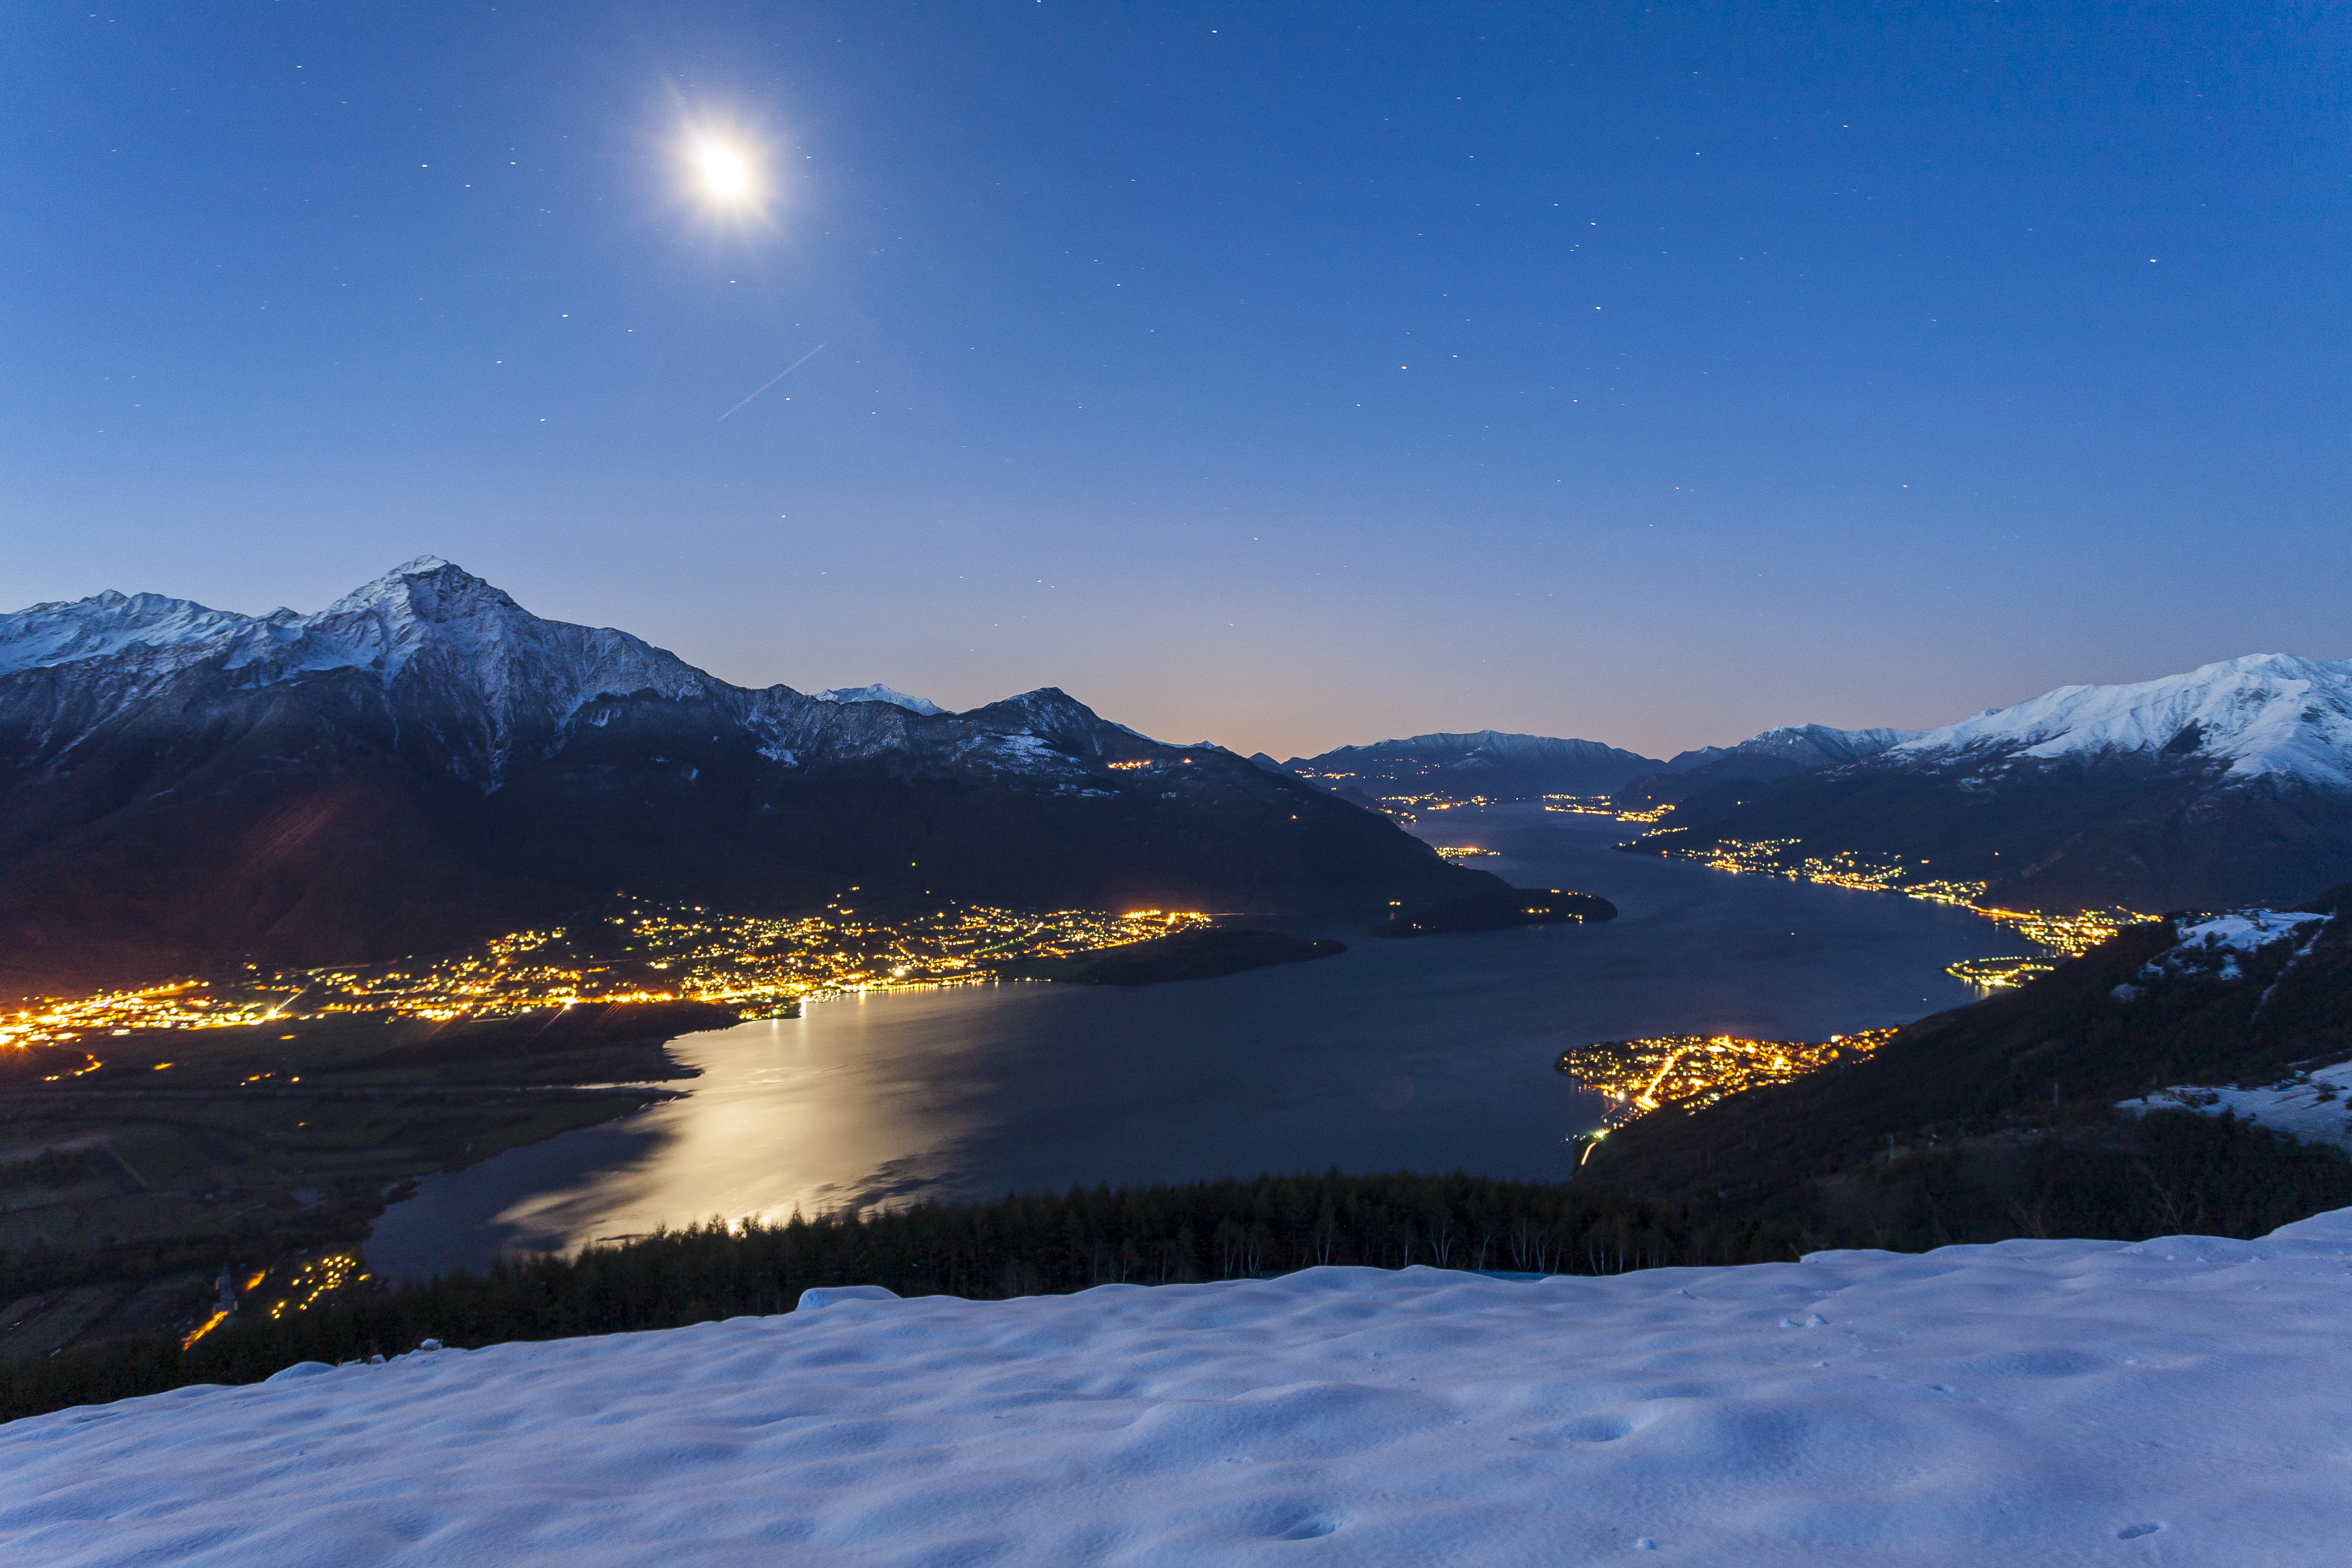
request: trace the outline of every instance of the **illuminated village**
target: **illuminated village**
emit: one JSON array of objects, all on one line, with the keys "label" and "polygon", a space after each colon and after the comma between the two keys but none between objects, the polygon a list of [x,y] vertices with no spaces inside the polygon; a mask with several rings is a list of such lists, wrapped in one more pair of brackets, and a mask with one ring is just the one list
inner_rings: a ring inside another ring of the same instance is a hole
[{"label": "illuminated village", "polygon": [[96,1069],[99,1060],[88,1051],[110,1037],[144,1031],[263,1025],[282,1020],[363,1013],[429,1019],[492,1018],[575,1004],[690,1001],[729,1007],[746,1019],[790,1016],[803,1000],[847,991],[877,991],[986,981],[994,963],[1022,957],[1051,957],[1150,939],[1209,923],[1207,915],[1188,911],[1023,910],[967,905],[908,919],[860,919],[854,889],[819,914],[759,918],[646,901],[580,924],[500,935],[476,950],[431,961],[266,972],[213,980],[193,979],[75,999],[48,999],[0,1018],[0,1047],[79,1045],[89,1065],[61,1068],[58,1079]]},{"label": "illuminated village", "polygon": [[[2066,913],[2011,910],[1981,903],[1988,883],[1922,877],[1897,858],[1868,858],[1845,851],[1824,857],[1797,856],[1800,839],[1727,841],[1692,849],[1658,847],[1644,838],[1643,847],[1733,874],[1764,875],[1857,890],[1887,892],[1959,908],[2013,930],[2042,954],[1960,960],[1948,966],[1948,973],[1985,993],[2014,987],[2051,972],[2058,960],[2078,958],[2128,927],[2162,918],[2118,908]],[[1737,1092],[1867,1056],[1895,1031],[1877,1028],[1815,1043],[1752,1040],[1730,1037],[1672,1036],[1595,1043],[1562,1054],[1558,1068],[1611,1100],[1603,1128],[1584,1137],[1593,1139],[1665,1105],[1694,1112]],[[1548,798],[1547,810],[1591,810],[1584,803],[1555,805]],[[1633,819],[1654,822],[1673,810],[1669,805]]]},{"label": "illuminated village", "polygon": [[[1980,880],[1955,880],[1919,877],[1899,858],[1868,858],[1845,851],[1824,857],[1795,857],[1800,839],[1729,840],[1689,849],[1658,846],[1644,837],[1642,847],[1735,874],[1759,874],[1858,890],[1879,891],[1958,907],[2015,931],[2021,938],[2060,959],[2080,957],[2127,927],[2152,922],[2163,917],[2116,908],[2061,912],[2010,910],[1980,903],[1989,884]],[[1954,975],[1988,991],[2014,985],[2053,968],[2040,958],[1965,960],[1948,968]]]},{"label": "illuminated village", "polygon": [[358,1253],[338,1250],[298,1258],[276,1268],[254,1271],[239,1285],[228,1273],[221,1275],[218,1297],[207,1306],[205,1316],[180,1339],[183,1351],[241,1313],[264,1315],[272,1320],[282,1319],[289,1311],[305,1311],[350,1287],[372,1279]]},{"label": "illuminated village", "polygon": [[1610,1100],[1602,1128],[1588,1141],[1666,1106],[1692,1113],[1743,1090],[1790,1079],[1835,1064],[1865,1058],[1896,1031],[1881,1027],[1814,1043],[1684,1035],[1597,1042],[1562,1053],[1557,1069]]}]

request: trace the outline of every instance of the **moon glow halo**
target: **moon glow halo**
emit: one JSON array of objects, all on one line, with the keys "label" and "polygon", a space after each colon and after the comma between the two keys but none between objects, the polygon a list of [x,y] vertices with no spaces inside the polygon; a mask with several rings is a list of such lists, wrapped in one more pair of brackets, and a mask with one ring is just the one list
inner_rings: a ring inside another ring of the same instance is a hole
[{"label": "moon glow halo", "polygon": [[707,193],[716,199],[730,203],[740,203],[749,199],[752,190],[752,175],[749,163],[742,155],[732,149],[719,144],[706,142],[696,149],[693,159]]}]

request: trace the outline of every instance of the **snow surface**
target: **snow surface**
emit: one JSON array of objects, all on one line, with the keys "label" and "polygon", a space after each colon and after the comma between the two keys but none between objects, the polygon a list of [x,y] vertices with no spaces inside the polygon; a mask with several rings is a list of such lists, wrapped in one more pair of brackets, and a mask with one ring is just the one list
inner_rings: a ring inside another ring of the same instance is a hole
[{"label": "snow surface", "polygon": [[909,695],[879,683],[856,688],[831,689],[807,694],[814,700],[832,703],[884,702],[926,716],[941,714],[949,711],[926,699]]},{"label": "snow surface", "polygon": [[651,1333],[416,1354],[377,1366],[295,1368],[251,1388],[187,1390],[0,1426],[0,1557],[14,1564],[565,1564],[1584,1563],[1654,1549],[1661,1561],[1724,1564],[2338,1563],[2352,1521],[2345,1428],[2352,1366],[2344,1351],[2352,1210],[2290,1225],[2263,1240],[2018,1241],[1915,1255],[1832,1251],[1796,1263],[1513,1283],[1437,1270],[1316,1269],[1281,1279],[981,1303],[828,1290],[800,1312]]},{"label": "snow surface", "polygon": [[2327,662],[2276,654],[2251,656],[2205,666],[2186,674],[2130,685],[2064,687],[2007,709],[1994,710],[1906,741],[1886,754],[1893,762],[1973,756],[2043,758],[2172,750],[2230,763],[2226,776],[2238,781],[2279,774],[2332,787],[2352,788],[2352,660]]},{"label": "snow surface", "polygon": [[2240,1119],[2310,1142],[2322,1142],[2352,1151],[2352,1061],[2300,1074],[2272,1085],[2251,1087],[2175,1086],[2144,1098],[2119,1102],[2116,1108],[2136,1116],[2155,1110],[2188,1109],[2216,1117],[2229,1110]]}]

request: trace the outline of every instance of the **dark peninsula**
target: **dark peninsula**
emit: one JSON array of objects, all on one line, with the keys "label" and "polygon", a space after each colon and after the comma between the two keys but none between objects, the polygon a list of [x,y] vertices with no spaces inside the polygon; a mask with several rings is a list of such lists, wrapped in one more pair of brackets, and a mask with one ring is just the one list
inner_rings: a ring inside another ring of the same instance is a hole
[{"label": "dark peninsula", "polygon": [[1032,958],[1000,966],[999,973],[1009,978],[1035,978],[1085,984],[1131,985],[1215,978],[1253,969],[1335,956],[1346,951],[1344,943],[1327,940],[1310,941],[1265,931],[1237,928],[1207,928],[1061,958]]},{"label": "dark peninsula", "polygon": [[1559,889],[1485,889],[1437,902],[1395,906],[1388,921],[1369,929],[1370,936],[1402,939],[1430,934],[1486,931],[1517,926],[1570,921],[1581,922],[1612,920],[1618,911],[1612,903],[1597,896]]}]

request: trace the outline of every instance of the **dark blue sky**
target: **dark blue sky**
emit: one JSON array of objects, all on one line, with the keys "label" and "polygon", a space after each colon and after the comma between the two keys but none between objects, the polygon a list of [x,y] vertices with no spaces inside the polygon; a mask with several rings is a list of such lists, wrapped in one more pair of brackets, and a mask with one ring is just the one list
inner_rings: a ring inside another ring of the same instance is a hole
[{"label": "dark blue sky", "polygon": [[[2251,651],[2352,655],[2347,7],[2285,4],[1220,6],[967,0],[921,5],[18,5],[5,26],[0,254],[0,605],[147,587],[241,609],[310,608],[419,552],[457,559],[546,616],[628,627],[733,680],[814,687],[881,679],[959,707],[1052,683],[1151,733],[1287,753],[1423,729],[1497,727],[1588,736],[1660,753],[1786,722],[1932,724],[2068,682],[2142,679]],[[753,151],[768,198],[748,217],[697,200],[682,151],[698,127]]]}]

